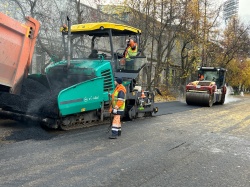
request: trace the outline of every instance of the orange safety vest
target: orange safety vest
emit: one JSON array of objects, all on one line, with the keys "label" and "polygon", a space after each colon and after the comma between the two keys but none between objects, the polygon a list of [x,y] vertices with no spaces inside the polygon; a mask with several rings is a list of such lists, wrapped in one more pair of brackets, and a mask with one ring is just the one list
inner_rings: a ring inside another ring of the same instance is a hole
[{"label": "orange safety vest", "polygon": [[[114,109],[116,105],[118,107],[118,111],[117,113],[118,115],[122,115],[124,111],[125,107],[125,101],[126,93],[126,89],[122,84],[118,84],[120,85],[117,85],[112,95],[111,94],[112,100],[112,108],[110,110],[111,113],[113,107]],[[118,98],[118,95],[120,91],[123,91],[124,93],[124,98]]]}]

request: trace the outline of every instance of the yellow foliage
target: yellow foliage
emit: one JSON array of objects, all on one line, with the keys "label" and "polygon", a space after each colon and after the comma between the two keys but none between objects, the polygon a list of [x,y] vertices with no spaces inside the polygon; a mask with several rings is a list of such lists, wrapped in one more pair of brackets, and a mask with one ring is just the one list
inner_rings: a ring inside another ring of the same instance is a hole
[{"label": "yellow foliage", "polygon": [[230,62],[230,66],[228,66],[227,80],[230,85],[235,87],[241,85],[245,85],[243,86],[249,87],[250,85],[250,59],[247,59],[243,61],[238,60],[234,60]]}]

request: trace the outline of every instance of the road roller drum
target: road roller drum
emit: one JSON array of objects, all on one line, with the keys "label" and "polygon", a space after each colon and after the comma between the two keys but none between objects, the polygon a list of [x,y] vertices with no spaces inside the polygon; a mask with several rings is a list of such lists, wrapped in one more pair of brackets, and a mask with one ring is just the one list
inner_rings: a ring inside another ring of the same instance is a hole
[{"label": "road roller drum", "polygon": [[207,93],[193,92],[187,92],[186,95],[186,103],[189,105],[196,105],[207,106],[211,107],[213,104],[213,96]]}]

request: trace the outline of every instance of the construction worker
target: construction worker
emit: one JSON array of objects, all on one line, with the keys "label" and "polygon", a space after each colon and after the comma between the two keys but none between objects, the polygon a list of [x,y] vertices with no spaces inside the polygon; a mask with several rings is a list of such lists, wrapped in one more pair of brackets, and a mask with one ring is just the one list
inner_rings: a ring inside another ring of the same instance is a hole
[{"label": "construction worker", "polygon": [[121,135],[121,119],[120,121],[121,115],[125,114],[124,113],[125,105],[125,101],[126,89],[122,84],[123,81],[122,78],[116,78],[115,81],[116,88],[115,89],[111,96],[112,100],[112,108],[111,106],[110,111],[113,115],[112,128],[112,133],[110,137],[108,138],[112,139],[116,139],[119,136]]},{"label": "construction worker", "polygon": [[135,57],[137,55],[138,51],[138,46],[136,42],[132,39],[125,40],[127,41],[127,46],[123,54],[123,59],[120,60],[120,64],[123,65],[125,65],[126,61],[130,61],[131,60],[130,57]]},{"label": "construction worker", "polygon": [[199,73],[199,81],[203,81],[204,79],[204,75],[202,74],[200,75]]},{"label": "construction worker", "polygon": [[127,47],[124,52],[124,56],[126,59],[130,59],[130,57],[133,57],[137,55],[138,49],[137,43],[132,39],[128,39],[127,42]]}]

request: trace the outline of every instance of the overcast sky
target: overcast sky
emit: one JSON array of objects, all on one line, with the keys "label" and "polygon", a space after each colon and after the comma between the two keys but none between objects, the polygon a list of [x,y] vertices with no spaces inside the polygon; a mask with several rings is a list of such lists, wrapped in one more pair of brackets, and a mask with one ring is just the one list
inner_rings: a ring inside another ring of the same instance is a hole
[{"label": "overcast sky", "polygon": [[250,0],[239,0],[239,15],[242,20],[245,24],[250,24],[250,13],[249,8],[250,10]]}]

